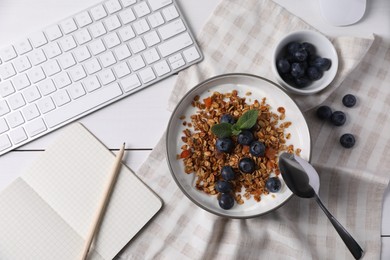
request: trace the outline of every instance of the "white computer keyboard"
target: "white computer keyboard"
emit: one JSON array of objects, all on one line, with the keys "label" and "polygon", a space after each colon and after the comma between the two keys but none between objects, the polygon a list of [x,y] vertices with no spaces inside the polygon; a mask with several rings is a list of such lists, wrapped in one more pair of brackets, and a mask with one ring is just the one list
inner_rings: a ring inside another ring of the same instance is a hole
[{"label": "white computer keyboard", "polygon": [[189,29],[183,16],[174,0],[108,0],[80,12],[40,31],[0,51],[0,155],[39,137],[115,101],[153,84],[201,60],[202,55]]}]

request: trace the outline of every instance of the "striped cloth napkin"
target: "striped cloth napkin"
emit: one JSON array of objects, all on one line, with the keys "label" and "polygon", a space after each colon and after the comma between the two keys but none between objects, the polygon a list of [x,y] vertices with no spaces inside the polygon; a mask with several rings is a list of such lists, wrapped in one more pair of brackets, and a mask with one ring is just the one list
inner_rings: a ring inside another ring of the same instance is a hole
[{"label": "striped cloth napkin", "polygon": [[[389,182],[390,156],[390,88],[388,84],[390,80],[390,48],[378,37],[370,36],[369,38],[339,37],[331,38],[340,56],[340,69],[333,83],[323,92],[310,96],[293,96],[305,113],[312,135],[312,163],[319,173],[321,182],[320,195],[324,203],[334,215],[354,237],[365,251],[365,259],[379,259],[381,250],[381,216],[383,193]],[[313,200],[302,199],[294,197],[276,211],[256,218],[243,220],[222,218],[202,210],[185,197],[172,178],[165,159],[164,135],[161,140],[137,174],[164,200],[165,207],[120,254],[117,259],[331,259],[354,259],[326,217]],[[176,105],[185,92],[206,78],[224,73],[239,72],[251,73],[274,80],[270,67],[272,48],[280,38],[291,31],[303,29],[315,29],[270,0],[222,0],[200,34],[198,40],[205,56],[204,61],[180,73],[170,100],[170,110]],[[324,103],[334,109],[346,111],[347,123],[341,127],[334,127],[315,118],[315,107]],[[348,149],[342,148],[338,141],[340,136],[348,132],[354,134],[357,140],[355,147]],[[358,100],[356,107],[347,108],[342,105],[341,98],[348,93],[354,94]]]}]

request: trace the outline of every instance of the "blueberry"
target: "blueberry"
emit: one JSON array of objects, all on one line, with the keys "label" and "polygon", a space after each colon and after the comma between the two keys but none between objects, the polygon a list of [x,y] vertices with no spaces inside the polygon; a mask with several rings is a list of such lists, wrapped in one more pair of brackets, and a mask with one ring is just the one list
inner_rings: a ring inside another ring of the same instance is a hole
[{"label": "blueberry", "polygon": [[234,145],[233,141],[229,138],[219,138],[221,139],[217,139],[216,144],[216,148],[219,152],[223,152],[228,153],[232,151],[234,147]]},{"label": "blueberry", "polygon": [[254,162],[251,158],[245,157],[239,161],[239,168],[242,172],[247,173],[251,173],[255,171],[255,164]]},{"label": "blueberry", "polygon": [[295,86],[298,88],[303,88],[309,85],[311,82],[309,78],[305,76],[298,78],[295,79]]},{"label": "blueberry", "polygon": [[223,193],[231,192],[232,190],[232,184],[228,182],[223,180],[219,180],[215,185],[215,188],[218,192]]},{"label": "blueberry", "polygon": [[302,62],[300,61],[304,61],[306,60],[308,56],[307,52],[303,49],[298,49],[300,50],[295,51],[293,55],[295,59],[296,60]]},{"label": "blueberry", "polygon": [[334,112],[333,112],[330,119],[331,119],[332,124],[336,126],[340,126],[344,125],[344,124],[346,121],[346,116],[344,112],[340,111],[336,111]]},{"label": "blueberry", "polygon": [[242,130],[240,134],[239,134],[237,138],[237,142],[242,145],[249,145],[254,139],[254,137],[251,131],[247,130]]},{"label": "blueberry", "polygon": [[331,65],[331,60],[326,58],[318,57],[313,60],[311,65],[314,66],[323,71],[325,71],[329,69]]},{"label": "blueberry", "polygon": [[343,97],[342,102],[346,107],[353,107],[356,103],[356,98],[355,96],[351,94],[348,94]]},{"label": "blueberry", "polygon": [[348,148],[352,148],[355,144],[355,139],[353,135],[348,133],[344,134],[340,137],[340,143],[343,147]]},{"label": "blueberry", "polygon": [[297,63],[292,63],[291,68],[291,74],[294,78],[298,78],[302,77],[305,73],[305,70],[303,64],[299,63],[295,62]]},{"label": "blueberry", "polygon": [[332,109],[328,106],[325,105],[323,106],[318,107],[317,112],[316,110],[316,114],[319,119],[324,119],[322,120],[329,119],[331,117],[332,113]]},{"label": "blueberry", "polygon": [[269,192],[275,193],[279,191],[280,191],[281,187],[281,182],[278,177],[270,177],[266,182],[266,188],[267,188]]},{"label": "blueberry", "polygon": [[221,116],[220,123],[227,123],[234,124],[236,121],[232,115],[228,114],[225,114]]},{"label": "blueberry", "polygon": [[230,166],[223,166],[221,170],[221,175],[223,179],[227,181],[234,180],[236,176],[236,175],[232,167]]},{"label": "blueberry", "polygon": [[288,60],[286,59],[281,59],[277,61],[277,68],[280,73],[285,73],[289,72],[290,68],[290,64]]},{"label": "blueberry", "polygon": [[311,56],[315,54],[315,48],[312,44],[307,42],[303,42],[301,45],[302,49],[304,49],[310,57]]},{"label": "blueberry", "polygon": [[232,208],[234,205],[234,199],[232,194],[228,193],[222,193],[220,197],[218,199],[219,206],[223,209],[227,210]]},{"label": "blueberry", "polygon": [[263,143],[259,141],[255,141],[251,143],[250,148],[250,152],[253,156],[260,157],[264,156],[265,152],[265,147],[264,143]]},{"label": "blueberry", "polygon": [[317,80],[321,78],[323,74],[322,75],[322,71],[320,71],[317,67],[311,66],[312,67],[308,67],[307,71],[307,75],[310,80]]},{"label": "blueberry", "polygon": [[292,42],[287,45],[287,49],[288,53],[292,55],[298,50],[302,48],[301,44],[297,42]]}]

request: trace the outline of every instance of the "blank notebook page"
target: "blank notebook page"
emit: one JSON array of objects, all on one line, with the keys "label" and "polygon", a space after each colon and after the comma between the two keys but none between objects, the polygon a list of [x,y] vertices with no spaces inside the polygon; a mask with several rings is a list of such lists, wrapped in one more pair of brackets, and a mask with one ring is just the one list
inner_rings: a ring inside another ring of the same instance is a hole
[{"label": "blank notebook page", "polygon": [[[22,178],[81,238],[85,240],[94,215],[108,179],[115,157],[108,149],[80,124],[75,123],[63,130],[62,137],[45,151],[31,167],[25,173]],[[97,253],[105,259],[112,259],[148,221],[158,212],[162,205],[162,201],[139,179],[123,164],[121,169],[99,230],[93,246]]]}]

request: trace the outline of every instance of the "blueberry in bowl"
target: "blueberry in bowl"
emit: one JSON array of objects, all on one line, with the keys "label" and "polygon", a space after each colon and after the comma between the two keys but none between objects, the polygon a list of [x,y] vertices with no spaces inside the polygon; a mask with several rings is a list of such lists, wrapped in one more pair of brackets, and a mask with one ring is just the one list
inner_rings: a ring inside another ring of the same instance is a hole
[{"label": "blueberry in bowl", "polygon": [[326,37],[318,32],[307,30],[290,33],[281,39],[274,48],[272,60],[272,68],[276,79],[279,84],[288,91],[297,94],[307,95],[316,93],[327,87],[333,80],[336,75],[338,67],[338,57],[337,52],[330,40]]}]

